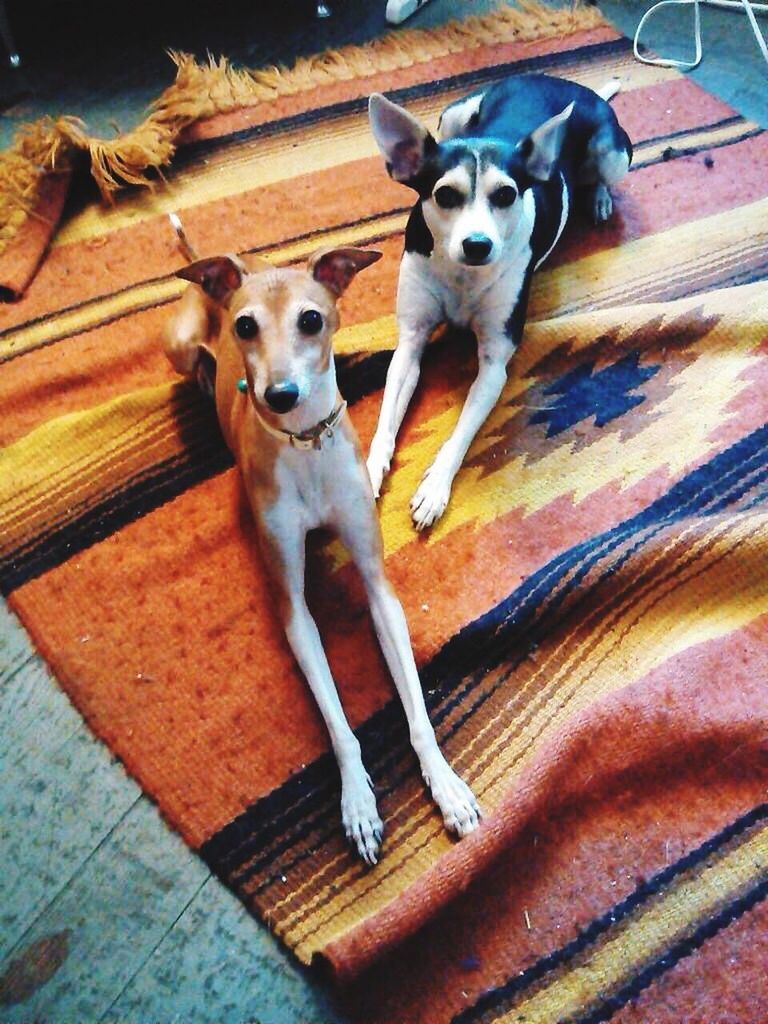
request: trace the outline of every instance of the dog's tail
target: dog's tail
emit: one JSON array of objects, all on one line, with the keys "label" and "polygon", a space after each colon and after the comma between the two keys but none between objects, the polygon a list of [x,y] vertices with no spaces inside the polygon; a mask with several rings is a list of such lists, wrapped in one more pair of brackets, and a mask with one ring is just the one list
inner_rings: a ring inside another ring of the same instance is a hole
[{"label": "dog's tail", "polygon": [[176,212],[168,212],[168,218],[176,236],[177,243],[187,262],[192,263],[197,261],[198,256],[194,248],[189,241],[187,237],[180,218]]},{"label": "dog's tail", "polygon": [[606,101],[609,101],[620,91],[621,85],[620,79],[617,77],[612,78],[602,86],[596,90],[595,90],[597,94]]}]

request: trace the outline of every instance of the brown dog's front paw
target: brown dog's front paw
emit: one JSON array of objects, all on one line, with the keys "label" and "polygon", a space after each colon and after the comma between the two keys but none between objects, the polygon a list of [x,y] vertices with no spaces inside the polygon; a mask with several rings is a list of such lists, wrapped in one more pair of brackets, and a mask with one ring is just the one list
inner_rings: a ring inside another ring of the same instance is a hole
[{"label": "brown dog's front paw", "polygon": [[378,813],[375,797],[368,776],[363,772],[361,776],[346,780],[342,786],[342,797],[341,806],[342,820],[347,838],[356,848],[359,855],[370,867],[377,863],[379,850],[382,842],[384,827]]},{"label": "brown dog's front paw", "polygon": [[461,838],[467,835],[478,827],[482,814],[478,803],[472,791],[444,760],[440,754],[440,760],[435,763],[429,772],[424,773],[425,780],[442,815],[446,829]]}]

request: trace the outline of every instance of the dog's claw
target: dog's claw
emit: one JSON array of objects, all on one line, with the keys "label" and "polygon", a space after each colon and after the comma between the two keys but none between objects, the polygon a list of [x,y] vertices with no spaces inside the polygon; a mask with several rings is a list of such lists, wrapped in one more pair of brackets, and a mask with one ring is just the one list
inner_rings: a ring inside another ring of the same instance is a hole
[{"label": "dog's claw", "polygon": [[369,822],[359,822],[351,831],[348,837],[357,850],[358,854],[364,862],[370,866],[375,866],[378,861],[378,852],[381,841],[380,837],[381,833],[379,829],[372,829]]}]

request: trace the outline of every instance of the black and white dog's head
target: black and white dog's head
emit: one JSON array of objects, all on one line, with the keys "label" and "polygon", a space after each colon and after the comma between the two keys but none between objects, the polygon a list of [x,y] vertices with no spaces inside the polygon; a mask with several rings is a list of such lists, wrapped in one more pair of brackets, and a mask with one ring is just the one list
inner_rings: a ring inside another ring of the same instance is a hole
[{"label": "black and white dog's head", "polygon": [[440,142],[409,112],[380,94],[373,94],[369,101],[369,115],[372,132],[392,178],[419,193],[425,223],[434,240],[436,249],[453,262],[466,266],[486,266],[500,259],[509,240],[513,238],[524,213],[524,194],[534,183],[549,180],[556,165],[573,103],[517,143],[494,138],[471,137],[472,112],[464,103],[462,109],[444,111]]}]

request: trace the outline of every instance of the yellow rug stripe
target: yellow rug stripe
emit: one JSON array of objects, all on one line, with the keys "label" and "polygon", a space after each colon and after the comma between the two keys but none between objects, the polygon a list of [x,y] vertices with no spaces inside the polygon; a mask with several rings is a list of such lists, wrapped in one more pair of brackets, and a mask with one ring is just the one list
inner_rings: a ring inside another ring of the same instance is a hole
[{"label": "yellow rug stripe", "polygon": [[[299,176],[318,172],[347,162],[377,155],[378,150],[372,137],[365,111],[353,113],[238,145],[207,152],[204,161],[196,161],[171,173],[162,187],[131,196],[109,208],[97,203],[91,204],[61,227],[53,242],[55,247],[71,244],[135,225],[151,218],[240,194]],[[626,54],[575,69],[567,76],[588,85],[598,87],[615,75],[622,77],[622,89],[636,89],[676,77],[676,72],[633,63],[631,56]],[[434,129],[441,111],[447,104],[467,91],[463,86],[408,103],[409,109]],[[382,161],[381,174],[386,174]]]},{"label": "yellow rug stripe", "polygon": [[[178,299],[189,283],[175,277],[138,285],[104,298],[98,298],[35,323],[15,329],[8,330],[0,340],[0,362],[51,343],[62,337],[67,337],[100,327],[113,321]],[[319,247],[350,244],[354,241],[361,242],[378,234],[393,235],[405,227],[406,214],[399,213],[378,218],[373,224],[367,222],[352,229],[346,228],[320,231],[309,239],[290,243],[270,251],[269,258],[274,263],[285,264],[304,259]],[[358,329],[355,336],[363,338]]]},{"label": "yellow rug stripe", "polygon": [[[768,243],[768,198],[646,236],[551,269],[543,269],[534,276],[529,309],[530,321],[601,306],[632,303],[652,298],[654,289],[685,274],[697,274],[722,264],[726,268],[743,266],[747,254],[760,254]],[[7,331],[0,339],[0,362],[50,343],[58,338],[89,330],[115,319],[179,298],[186,284],[173,278],[136,286],[106,298],[99,298],[41,321]],[[407,214],[399,213],[348,228],[334,229],[271,250],[267,255],[272,262],[281,264],[304,259],[320,246],[359,244],[380,236],[392,236],[403,229]],[[336,336],[335,348],[338,353],[374,351],[395,347],[396,336],[394,316],[388,315],[365,326],[344,327]],[[372,342],[352,347],[367,338],[369,330]]]},{"label": "yellow rug stripe", "polygon": [[85,411],[68,414],[45,423],[0,452],[0,554],[5,554],[36,535],[44,525],[60,518],[74,518],[85,509],[103,499],[108,488],[125,485],[129,478],[181,453],[183,446],[180,429],[191,417],[182,415],[179,384],[164,384],[124,395]]},{"label": "yellow rug stripe", "polygon": [[688,936],[700,925],[768,876],[768,827],[763,827],[723,857],[706,862],[704,868],[676,881],[670,890],[612,928],[599,947],[561,976],[531,997],[516,1003],[513,1008],[493,1019],[495,1024],[515,1024],[522,1020],[529,1024],[549,1024],[577,1019],[634,978],[646,967],[658,960],[672,945]]},{"label": "yellow rug stripe", "polygon": [[[727,403],[747,384],[746,373],[756,357],[752,352],[764,338],[768,283],[760,282],[708,296],[706,312],[724,316],[708,336],[702,355],[679,372],[675,387],[642,432],[624,439],[609,430],[587,450],[574,451],[565,443],[531,467],[521,454],[487,473],[466,465],[458,474],[452,505],[427,542],[434,543],[470,521],[478,527],[522,506],[528,515],[566,493],[577,502],[611,481],[630,487],[663,462],[672,477],[682,472],[690,459],[704,457],[711,446],[707,436]],[[202,400],[193,389],[165,384],[140,390],[95,407],[49,421],[0,453],[0,505],[4,510],[5,549],[34,537],[47,521],[76,516],[80,502],[102,499],[105,478],[119,487],[130,477],[182,452],[181,407],[198,416]],[[620,325],[653,320],[661,311],[673,322],[686,311],[702,305],[703,295],[675,303],[562,318],[530,325],[505,393],[468,455],[470,459],[495,441],[502,423],[525,403],[525,394],[537,381],[527,375],[535,362],[564,343],[571,342],[575,358],[581,344]],[[457,394],[449,411],[423,424],[416,439],[399,451],[380,508],[386,551],[389,556],[414,539],[407,504],[424,470],[455,421],[462,396]],[[393,316],[339,332],[340,351],[390,347],[396,334]],[[686,448],[667,445],[671,419],[686,439]],[[345,563],[346,555],[337,544],[328,549],[337,565]],[[697,400],[705,385],[709,395],[707,404]],[[613,344],[620,345],[628,327],[615,336]],[[595,464],[603,471],[595,477]],[[594,459],[596,444],[601,458]]]},{"label": "yellow rug stripe", "polygon": [[[660,597],[653,583],[644,603],[645,618],[636,606],[625,607],[616,625],[601,639],[592,655],[579,663],[575,657],[561,687],[548,678],[545,694],[536,699],[540,709],[511,744],[505,731],[494,743],[493,767],[479,777],[467,774],[487,811],[492,809],[547,738],[564,727],[564,722],[592,703],[646,675],[653,668],[686,647],[727,634],[768,611],[768,596],[759,566],[765,551],[768,515],[737,517],[731,527],[716,526],[714,532],[723,534],[690,573]],[[301,889],[270,909],[276,929],[302,960],[309,960],[315,951],[353,927],[364,902],[365,916],[385,906],[411,879],[417,877],[451,846],[434,814],[424,814],[425,822],[406,842],[398,842],[398,834],[390,836],[382,869],[371,875],[354,868],[332,878],[332,885],[282,919],[281,906],[297,905],[303,896]],[[486,785],[490,774],[503,778],[503,784]],[[570,636],[559,644],[560,649],[570,649]],[[317,876],[307,885],[317,885]]]}]

